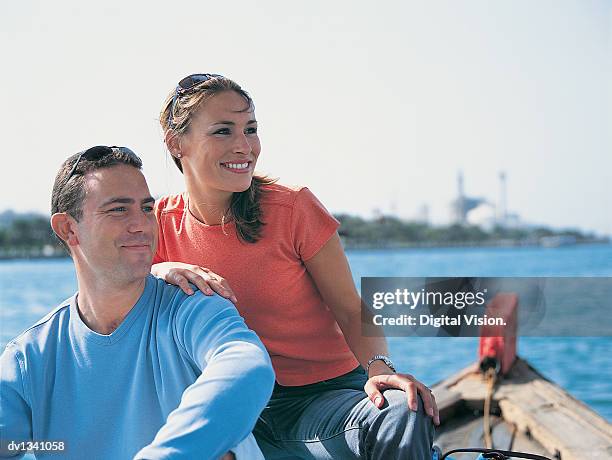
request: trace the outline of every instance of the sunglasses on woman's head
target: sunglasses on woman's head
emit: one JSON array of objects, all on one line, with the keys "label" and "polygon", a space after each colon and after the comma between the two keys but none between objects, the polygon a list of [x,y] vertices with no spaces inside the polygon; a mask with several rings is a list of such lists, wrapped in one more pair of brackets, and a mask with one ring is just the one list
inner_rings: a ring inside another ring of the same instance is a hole
[{"label": "sunglasses on woman's head", "polygon": [[174,108],[176,101],[181,94],[191,89],[198,84],[215,78],[223,78],[223,76],[218,74],[211,74],[205,73],[203,74],[193,74],[186,77],[180,80],[176,88],[170,108],[168,118],[168,125],[171,126],[173,125],[172,121]]},{"label": "sunglasses on woman's head", "polygon": [[204,74],[193,74],[186,77],[179,81],[177,87],[177,91],[181,92],[188,90],[192,88],[199,83],[204,82],[210,80],[214,78],[223,78],[223,76],[218,74],[210,74],[206,73]]}]

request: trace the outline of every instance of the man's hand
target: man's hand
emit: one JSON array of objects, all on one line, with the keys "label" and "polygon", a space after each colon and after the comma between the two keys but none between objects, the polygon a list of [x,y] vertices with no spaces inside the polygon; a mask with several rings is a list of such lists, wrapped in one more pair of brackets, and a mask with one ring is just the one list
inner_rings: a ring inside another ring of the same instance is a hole
[{"label": "man's hand", "polygon": [[429,388],[409,374],[403,374],[396,373],[390,374],[375,375],[369,378],[364,387],[365,392],[367,393],[370,400],[374,403],[376,407],[381,408],[384,403],[384,398],[382,392],[387,389],[398,389],[403,390],[406,394],[409,408],[416,412],[418,409],[418,394],[420,394],[423,401],[425,412],[434,419],[435,426],[440,424],[439,412],[433,394]]},{"label": "man's hand", "polygon": [[150,272],[155,276],[164,279],[167,283],[179,286],[187,295],[192,295],[194,292],[189,283],[196,285],[205,295],[213,295],[214,292],[236,303],[237,299],[229,284],[225,279],[206,268],[194,265],[178,262],[164,262],[153,265]]},{"label": "man's hand", "polygon": [[229,451],[220,458],[220,460],[235,460],[236,458],[233,452]]}]

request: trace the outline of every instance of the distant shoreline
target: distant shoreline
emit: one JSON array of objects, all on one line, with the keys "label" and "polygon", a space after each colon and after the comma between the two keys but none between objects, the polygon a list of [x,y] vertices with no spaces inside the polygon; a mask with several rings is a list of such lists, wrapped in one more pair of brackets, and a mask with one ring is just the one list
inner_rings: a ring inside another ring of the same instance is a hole
[{"label": "distant shoreline", "polygon": [[[548,246],[537,243],[539,242],[505,241],[469,242],[459,243],[455,242],[447,244],[437,242],[407,243],[390,242],[386,243],[358,243],[344,242],[344,248],[351,251],[370,250],[389,250],[389,251],[401,249],[437,249],[441,248],[450,249],[475,248],[548,248],[569,247],[591,245],[600,245],[604,246],[612,244],[610,240],[586,240],[566,244],[562,244],[555,246]],[[0,261],[17,260],[42,260],[71,259],[66,253],[60,253],[48,255],[38,254],[28,254],[26,249],[22,253],[9,255],[4,254],[0,254]]]},{"label": "distant shoreline", "polygon": [[359,243],[343,242],[345,250],[361,250],[384,249],[394,250],[397,249],[426,249],[449,248],[525,248],[529,247],[544,248],[569,247],[575,246],[594,245],[611,245],[612,241],[605,239],[588,240],[578,241],[566,244],[550,245],[542,244],[536,241],[496,241],[474,242],[454,242],[446,244],[439,242],[403,243],[404,242],[374,243]]},{"label": "distant shoreline", "polygon": [[[333,215],[340,224],[338,232],[344,246],[348,250],[392,250],[438,248],[490,248],[545,247],[550,248],[589,244],[610,244],[612,235],[598,235],[592,232],[586,233],[577,229],[553,229],[545,226],[531,227],[516,227],[496,226],[487,229],[463,223],[454,223],[447,225],[432,225],[426,222],[406,221],[392,215],[386,215],[368,219],[347,214]],[[12,211],[0,212],[0,260],[25,259],[43,259],[64,258],[68,256],[54,236],[47,216],[34,214],[28,215],[21,215]]]}]

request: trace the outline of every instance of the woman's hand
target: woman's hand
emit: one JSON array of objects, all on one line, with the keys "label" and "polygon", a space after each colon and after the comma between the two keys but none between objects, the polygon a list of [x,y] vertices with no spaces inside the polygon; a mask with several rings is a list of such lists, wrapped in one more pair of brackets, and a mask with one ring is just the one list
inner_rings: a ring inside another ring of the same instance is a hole
[{"label": "woman's hand", "polygon": [[364,387],[365,392],[367,393],[370,400],[374,403],[376,407],[381,408],[384,403],[384,398],[382,391],[393,388],[403,390],[406,394],[409,408],[416,412],[418,409],[418,394],[420,394],[423,401],[425,412],[432,417],[435,425],[440,425],[439,411],[433,394],[429,388],[409,374],[393,373],[389,374],[385,374],[375,375],[369,378]]},{"label": "woman's hand", "polygon": [[196,285],[205,295],[213,295],[214,292],[236,303],[237,299],[229,284],[225,279],[206,268],[180,262],[164,262],[153,265],[150,272],[155,276],[164,279],[167,283],[179,286],[187,295],[192,295],[194,292],[189,283]]}]

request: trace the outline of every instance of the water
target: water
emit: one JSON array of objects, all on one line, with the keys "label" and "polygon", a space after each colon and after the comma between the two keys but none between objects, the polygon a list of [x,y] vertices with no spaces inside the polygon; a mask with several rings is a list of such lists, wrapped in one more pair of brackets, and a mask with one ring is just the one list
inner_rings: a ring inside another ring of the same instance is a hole
[{"label": "water", "polygon": [[[459,248],[347,251],[356,284],[362,276],[612,276],[612,245],[586,245],[550,249],[542,248]],[[520,338],[518,352],[546,376],[592,407],[607,419],[612,421],[612,338],[546,338]],[[76,281],[71,260],[0,261],[0,347],[75,291]],[[410,373],[430,386],[476,360],[478,338],[389,338],[390,353],[400,371]]]},{"label": "water", "polygon": [[[586,245],[555,248],[459,248],[351,251],[347,253],[357,285],[360,277],[371,276],[539,276],[612,276],[612,245]],[[568,390],[572,395],[588,404],[608,420],[612,420],[612,337],[541,337],[520,338],[517,351],[546,377]],[[391,355],[400,371],[410,373],[430,385],[465,367],[477,359],[478,338],[397,338],[388,338]]]}]

